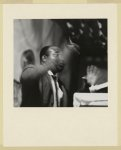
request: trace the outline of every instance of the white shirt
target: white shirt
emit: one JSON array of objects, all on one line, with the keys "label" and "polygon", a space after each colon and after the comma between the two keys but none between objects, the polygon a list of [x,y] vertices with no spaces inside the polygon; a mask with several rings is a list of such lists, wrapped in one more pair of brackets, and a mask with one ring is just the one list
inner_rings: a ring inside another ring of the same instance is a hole
[{"label": "white shirt", "polygon": [[54,101],[53,107],[57,107],[56,93],[56,89],[55,84],[56,81],[57,86],[57,90],[58,100],[58,108],[60,106],[60,102],[62,97],[63,97],[63,93],[59,86],[59,84],[57,80],[55,81],[54,80],[52,76],[54,76],[54,75],[49,69],[48,73],[50,76],[52,87],[53,89]]},{"label": "white shirt", "polygon": [[94,92],[104,88],[108,87],[108,82],[103,83],[98,85],[94,85],[93,87],[93,85],[90,87],[89,88],[90,92]]}]

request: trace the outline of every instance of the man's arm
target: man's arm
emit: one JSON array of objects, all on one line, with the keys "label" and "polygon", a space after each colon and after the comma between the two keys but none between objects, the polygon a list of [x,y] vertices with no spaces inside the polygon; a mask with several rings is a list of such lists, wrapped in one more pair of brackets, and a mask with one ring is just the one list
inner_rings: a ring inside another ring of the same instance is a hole
[{"label": "man's arm", "polygon": [[23,71],[21,76],[21,80],[28,81],[26,82],[31,81],[39,80],[41,76],[42,75],[47,72],[47,71],[52,69],[54,66],[55,68],[55,66],[54,62],[50,61],[45,62],[44,64],[36,66],[34,65],[28,65]]},{"label": "man's arm", "polygon": [[43,65],[39,66],[29,65],[23,70],[21,77],[21,80],[28,81],[34,81],[39,79],[41,75],[42,75],[48,70],[47,67],[41,66]]}]

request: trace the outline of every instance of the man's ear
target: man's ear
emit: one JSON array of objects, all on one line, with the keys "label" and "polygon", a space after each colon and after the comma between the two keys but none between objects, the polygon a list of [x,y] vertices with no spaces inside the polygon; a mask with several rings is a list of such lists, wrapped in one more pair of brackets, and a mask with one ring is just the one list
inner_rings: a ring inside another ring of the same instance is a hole
[{"label": "man's ear", "polygon": [[45,55],[42,56],[42,61],[45,62],[46,62],[47,58],[47,56]]}]

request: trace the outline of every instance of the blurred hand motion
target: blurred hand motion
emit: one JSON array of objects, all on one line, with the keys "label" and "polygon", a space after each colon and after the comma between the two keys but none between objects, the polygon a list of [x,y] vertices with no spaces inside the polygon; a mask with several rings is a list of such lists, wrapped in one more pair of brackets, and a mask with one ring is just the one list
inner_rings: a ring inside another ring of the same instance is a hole
[{"label": "blurred hand motion", "polygon": [[87,73],[86,80],[87,78],[87,83],[91,85],[91,86],[96,84],[97,80],[98,80],[99,76],[100,73],[98,72],[100,72],[98,68],[96,66],[90,65],[92,66],[88,66],[87,69]]},{"label": "blurred hand motion", "polygon": [[88,66],[86,71],[87,73],[88,74],[84,77],[82,78],[84,78],[88,81],[87,82],[90,86],[95,85],[97,85],[107,82],[107,70],[101,69],[93,65],[89,66]]}]

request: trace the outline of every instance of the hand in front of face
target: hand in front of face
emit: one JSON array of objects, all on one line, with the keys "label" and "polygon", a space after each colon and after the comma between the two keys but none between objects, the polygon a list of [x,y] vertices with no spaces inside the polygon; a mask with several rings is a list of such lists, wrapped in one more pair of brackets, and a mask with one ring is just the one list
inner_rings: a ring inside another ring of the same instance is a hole
[{"label": "hand in front of face", "polygon": [[92,66],[88,66],[87,69],[87,76],[86,74],[87,83],[91,85],[91,86],[96,84],[98,79],[99,79],[99,70],[96,66],[90,65]]},{"label": "hand in front of face", "polygon": [[48,59],[45,63],[45,68],[46,66],[47,70],[55,70],[56,64],[56,62],[52,60]]}]

